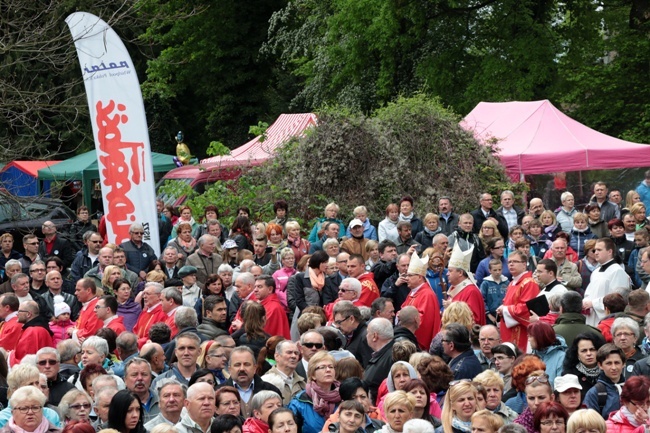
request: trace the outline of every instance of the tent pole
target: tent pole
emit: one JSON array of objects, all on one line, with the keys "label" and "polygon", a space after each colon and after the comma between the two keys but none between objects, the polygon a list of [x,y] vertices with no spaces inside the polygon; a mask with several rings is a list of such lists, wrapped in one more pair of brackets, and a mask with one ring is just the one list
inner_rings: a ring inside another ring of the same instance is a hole
[{"label": "tent pole", "polygon": [[579,184],[580,194],[581,198],[584,197],[584,193],[582,175],[582,173],[581,169],[578,173],[579,177]]}]

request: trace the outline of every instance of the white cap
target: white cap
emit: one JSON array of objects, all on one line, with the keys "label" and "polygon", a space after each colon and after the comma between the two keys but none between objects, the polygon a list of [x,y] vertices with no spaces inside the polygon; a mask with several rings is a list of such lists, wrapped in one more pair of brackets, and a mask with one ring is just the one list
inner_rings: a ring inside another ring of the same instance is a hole
[{"label": "white cap", "polygon": [[563,376],[557,376],[554,381],[554,389],[560,393],[564,392],[570,389],[576,389],[581,390],[583,389],[579,382],[578,377],[573,374],[567,374]]},{"label": "white cap", "polygon": [[359,219],[355,218],[356,219],[351,220],[349,224],[349,227],[350,229],[357,226],[363,226],[363,222]]},{"label": "white cap", "polygon": [[71,314],[71,310],[69,305],[68,304],[64,302],[64,298],[60,295],[56,295],[54,298],[54,316],[57,317],[62,314]]}]

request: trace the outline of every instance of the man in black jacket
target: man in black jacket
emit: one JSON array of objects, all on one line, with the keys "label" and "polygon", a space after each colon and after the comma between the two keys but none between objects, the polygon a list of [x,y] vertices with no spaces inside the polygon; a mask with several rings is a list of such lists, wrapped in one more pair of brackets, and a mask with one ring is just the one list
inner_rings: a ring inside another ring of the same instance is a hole
[{"label": "man in black jacket", "polygon": [[263,381],[259,375],[255,374],[256,363],[253,351],[247,345],[234,348],[230,355],[229,368],[230,378],[219,387],[230,386],[235,388],[240,392],[242,414],[245,418],[251,416],[251,409],[250,405],[253,396],[259,392],[265,390],[276,392],[282,400],[282,393],[273,385]]},{"label": "man in black jacket", "polygon": [[341,332],[346,337],[347,342],[343,348],[354,354],[365,369],[371,357],[372,351],[366,339],[366,324],[361,317],[361,313],[358,307],[349,301],[341,301],[335,304],[333,312],[333,323]]},{"label": "man in black jacket", "polygon": [[65,269],[66,268],[70,267],[74,259],[76,250],[71,242],[58,234],[55,224],[50,221],[45,221],[42,226],[42,231],[44,235],[44,239],[40,243],[38,253],[41,258],[45,258],[53,255],[58,257],[63,261]]},{"label": "man in black jacket", "polygon": [[49,347],[42,347],[36,354],[36,365],[40,373],[46,374],[49,393],[48,403],[57,406],[64,395],[69,391],[76,388],[75,386],[63,379],[59,373],[60,367],[60,355],[56,349]]},{"label": "man in black jacket", "polygon": [[385,239],[379,243],[378,248],[380,261],[373,266],[371,270],[374,276],[374,280],[377,287],[381,288],[383,284],[389,277],[395,273],[396,269],[396,259],[398,255],[395,243],[387,239]]},{"label": "man in black jacket", "polygon": [[82,250],[78,252],[71,266],[70,276],[74,283],[83,277],[89,270],[98,265],[99,252],[101,248],[103,239],[99,233],[93,231],[84,233],[83,238],[85,246]]},{"label": "man in black jacket", "polygon": [[399,325],[394,328],[394,337],[396,341],[401,338],[406,339],[414,343],[417,348],[419,345],[415,333],[420,326],[421,318],[417,309],[413,306],[406,306],[398,312],[398,319]]},{"label": "man in black jacket", "polygon": [[363,378],[369,385],[372,402],[376,404],[377,398],[377,391],[382,382],[388,375],[393,364],[392,355],[393,340],[394,334],[392,324],[387,319],[381,318],[377,318],[370,321],[367,328],[367,342],[373,351],[371,358],[364,372]]},{"label": "man in black jacket", "polygon": [[476,234],[480,234],[482,225],[487,219],[493,219],[497,226],[498,231],[504,239],[507,239],[509,234],[508,225],[502,214],[497,214],[493,208],[493,200],[491,194],[485,193],[480,195],[480,204],[479,208],[471,212],[474,219],[472,232]]}]

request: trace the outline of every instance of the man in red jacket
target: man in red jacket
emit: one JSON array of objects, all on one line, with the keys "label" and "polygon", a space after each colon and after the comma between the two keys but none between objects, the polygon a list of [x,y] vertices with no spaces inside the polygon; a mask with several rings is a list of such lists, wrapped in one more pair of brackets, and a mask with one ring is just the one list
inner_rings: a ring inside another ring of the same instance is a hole
[{"label": "man in red jacket", "polygon": [[4,322],[0,331],[0,347],[4,348],[7,351],[14,350],[22,332],[22,325],[18,320],[19,301],[15,294],[11,293],[5,293],[0,298],[0,316],[4,321]]},{"label": "man in red jacket", "polygon": [[111,329],[119,336],[122,332],[127,331],[123,323],[123,317],[117,317],[117,310],[118,306],[117,299],[113,296],[107,295],[100,298],[99,299],[94,308],[95,313],[98,319],[102,321],[104,327]]},{"label": "man in red jacket", "polygon": [[72,337],[81,343],[90,336],[94,336],[98,330],[103,327],[103,323],[95,314],[94,310],[96,305],[99,300],[96,295],[97,288],[95,282],[90,278],[82,278],[76,283],[75,292],[77,299],[82,305],[79,317],[77,320],[75,328],[71,328],[68,332]]},{"label": "man in red jacket", "polygon": [[161,301],[161,294],[164,288],[162,284],[150,282],[145,285],[143,293],[145,308],[142,312],[136,324],[133,329],[133,331],[144,344],[148,338],[149,329],[156,323],[167,321],[167,314],[163,311]]},{"label": "man in red jacket", "polygon": [[33,301],[26,301],[20,304],[18,311],[18,321],[24,326],[20,338],[20,343],[10,355],[9,362],[12,366],[18,364],[26,354],[34,354],[44,347],[54,347],[52,336],[47,320],[40,315],[40,311],[37,303]]},{"label": "man in red jacket", "polygon": [[362,287],[361,294],[359,297],[358,303],[364,306],[371,307],[372,302],[380,296],[379,290],[374,280],[374,274],[365,270],[365,262],[362,256],[357,254],[351,254],[348,260],[347,267],[349,277],[352,277],[358,279]]},{"label": "man in red jacket", "polygon": [[255,296],[266,311],[266,319],[265,332],[272,336],[276,335],[280,335],[289,340],[291,339],[288,318],[285,308],[280,302],[275,292],[276,285],[274,279],[266,274],[255,278],[254,291]]}]

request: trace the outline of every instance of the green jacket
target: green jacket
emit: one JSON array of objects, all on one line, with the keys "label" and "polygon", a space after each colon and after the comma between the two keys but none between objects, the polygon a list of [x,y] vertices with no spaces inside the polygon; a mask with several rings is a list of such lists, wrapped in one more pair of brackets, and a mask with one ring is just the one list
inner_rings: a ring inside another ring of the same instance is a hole
[{"label": "green jacket", "polygon": [[571,347],[576,336],[582,333],[591,332],[597,334],[602,337],[602,334],[599,329],[586,324],[586,317],[580,313],[563,313],[557,318],[554,326],[553,327],[556,333],[564,338],[568,347]]}]

